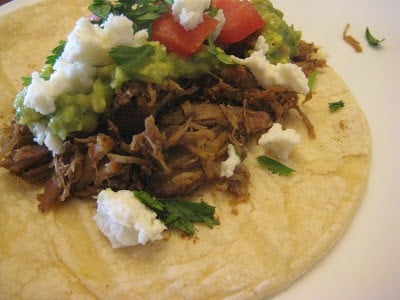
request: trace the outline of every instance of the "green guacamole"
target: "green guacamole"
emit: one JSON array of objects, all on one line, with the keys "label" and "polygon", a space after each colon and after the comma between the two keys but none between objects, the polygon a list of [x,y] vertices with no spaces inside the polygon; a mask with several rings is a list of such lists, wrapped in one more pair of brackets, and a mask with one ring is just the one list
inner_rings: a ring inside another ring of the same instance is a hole
[{"label": "green guacamole", "polygon": [[[26,94],[27,88],[23,89],[17,96],[14,103],[17,119],[20,123],[31,127],[36,122],[45,123],[53,134],[64,140],[73,133],[78,132],[90,133],[96,129],[103,114],[107,112],[113,98],[114,90],[121,87],[127,80],[136,79],[147,82],[161,84],[165,78],[195,78],[202,74],[215,71],[222,67],[226,62],[217,57],[216,52],[221,53],[222,49],[212,51],[206,45],[194,55],[188,58],[183,58],[171,53],[167,53],[166,48],[157,42],[149,42],[142,48],[149,52],[141,57],[136,65],[129,59],[130,51],[137,56],[140,49],[123,49],[123,53],[119,53],[120,62],[108,66],[98,67],[92,91],[87,94],[74,94],[68,93],[60,95],[55,99],[56,111],[49,115],[43,115],[30,108],[24,106],[24,98]],[[282,12],[274,8],[269,0],[251,0],[254,6],[262,17],[266,24],[261,31],[270,47],[266,57],[273,63],[285,63],[290,62],[290,58],[296,55],[301,33],[285,23]],[[52,65],[45,65],[40,75],[45,80],[49,79],[53,71]]]},{"label": "green guacamole", "polygon": [[67,136],[74,132],[85,132],[89,133],[95,130],[98,125],[99,118],[106,110],[112,99],[113,91],[109,85],[111,78],[110,70],[103,70],[103,68],[99,68],[97,78],[94,82],[92,91],[87,94],[76,94],[66,93],[58,96],[55,100],[56,109],[54,113],[47,115],[43,115],[31,108],[25,106],[23,103],[27,88],[24,88],[17,96],[14,102],[14,106],[16,111],[16,117],[20,124],[30,126],[34,123],[39,122],[45,122],[52,133],[58,136],[61,140],[65,140]]},{"label": "green guacamole", "polygon": [[267,54],[268,60],[272,63],[289,63],[291,58],[297,54],[298,45],[301,37],[301,32],[294,30],[293,26],[288,26],[283,19],[283,13],[279,10],[274,8],[269,0],[251,0],[252,4],[258,11],[265,23],[262,33],[266,40],[269,46],[269,50]]},{"label": "green guacamole", "polygon": [[98,126],[98,121],[99,117],[106,109],[111,98],[111,89],[99,79],[96,79],[93,86],[93,90],[89,95],[81,94],[73,95],[65,94],[58,96],[55,102],[56,106],[56,111],[50,118],[48,125],[51,131],[59,136],[63,141],[70,133],[77,132],[93,132]]},{"label": "green guacamole", "polygon": [[173,53],[167,53],[166,48],[157,42],[150,42],[148,43],[153,49],[153,53],[147,57],[145,62],[138,68],[134,68],[130,69],[123,65],[117,66],[113,74],[113,80],[111,84],[112,88],[116,88],[121,87],[123,83],[131,79],[136,79],[147,82],[161,84],[165,78],[170,78],[174,79],[181,78],[195,78],[202,74],[214,71],[222,66],[221,62],[214,56],[208,52],[206,48],[187,58],[183,58]]}]

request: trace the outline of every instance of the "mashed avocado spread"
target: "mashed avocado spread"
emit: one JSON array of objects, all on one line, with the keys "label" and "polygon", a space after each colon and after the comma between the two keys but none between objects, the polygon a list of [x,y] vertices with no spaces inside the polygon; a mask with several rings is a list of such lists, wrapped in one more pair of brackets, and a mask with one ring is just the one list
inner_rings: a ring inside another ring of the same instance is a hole
[{"label": "mashed avocado spread", "polygon": [[80,131],[85,132],[91,132],[97,128],[99,116],[104,113],[112,98],[112,90],[109,85],[109,80],[107,81],[100,77],[94,80],[92,91],[88,94],[78,93],[79,94],[66,93],[59,95],[55,100],[55,104],[56,108],[53,114],[44,115],[31,108],[24,105],[24,99],[27,89],[25,88],[18,94],[15,100],[14,105],[16,112],[16,116],[20,124],[30,126],[38,122],[46,122],[51,132],[63,140],[71,133]]},{"label": "mashed avocado spread", "polygon": [[266,24],[262,30],[262,34],[265,38],[269,46],[269,50],[267,54],[267,57],[270,62],[274,64],[279,63],[289,63],[291,57],[294,57],[297,53],[298,46],[301,36],[301,32],[294,29],[293,26],[288,26],[283,17],[283,13],[279,10],[273,7],[272,3],[268,0],[251,0],[252,3]]},{"label": "mashed avocado spread", "polygon": [[[69,91],[56,96],[54,100],[55,110],[47,114],[43,114],[31,107],[27,107],[24,102],[27,92],[27,86],[17,95],[14,103],[17,119],[21,124],[30,126],[31,130],[38,123],[45,123],[50,133],[62,141],[75,132],[92,132],[98,127],[101,116],[106,113],[112,101],[115,89],[120,88],[127,80],[136,79],[147,82],[161,84],[165,78],[195,78],[202,74],[214,71],[224,65],[224,61],[218,58],[212,51],[208,51],[210,46],[205,45],[193,56],[184,58],[172,53],[167,53],[166,48],[157,42],[146,42],[142,47],[146,51],[138,61],[137,65],[133,67],[128,57],[133,54],[116,48],[116,55],[122,57],[120,61],[110,54],[114,61],[105,65],[96,67],[91,90],[83,92]],[[282,12],[274,8],[269,0],[253,0],[252,3],[264,20],[265,25],[261,32],[269,46],[267,57],[271,63],[288,63],[296,53],[301,33],[285,23]],[[46,65],[40,74],[41,79],[49,80],[53,71],[52,66]]]}]

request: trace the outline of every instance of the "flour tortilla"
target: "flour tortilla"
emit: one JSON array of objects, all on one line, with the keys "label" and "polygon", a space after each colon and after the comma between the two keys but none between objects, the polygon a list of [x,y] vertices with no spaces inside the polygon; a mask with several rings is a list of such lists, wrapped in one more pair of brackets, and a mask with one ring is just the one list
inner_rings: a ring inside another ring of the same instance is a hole
[{"label": "flour tortilla", "polygon": [[[364,115],[345,84],[331,68],[327,67],[318,74],[313,98],[301,107],[315,127],[316,139],[310,139],[299,114],[291,111],[283,126],[296,129],[302,135],[302,143],[296,147],[286,164],[295,169],[295,173],[287,177],[274,175],[258,166],[256,156],[266,153],[253,142],[249,147],[249,154],[245,161],[251,173],[250,198],[248,202],[233,206],[225,194],[214,192],[200,194],[196,197],[216,207],[221,224],[211,230],[199,224],[195,238],[185,238],[175,232],[168,232],[165,240],[141,246],[115,250],[97,228],[93,220],[97,203],[93,200],[68,201],[60,207],[44,214],[38,211],[36,197],[39,189],[23,183],[4,170],[0,170],[0,293],[2,299],[181,299],[262,299],[284,289],[308,269],[329,250],[347,228],[361,200],[367,181],[370,158],[370,133]],[[0,107],[2,123],[8,123],[13,114],[12,105],[14,96],[21,88],[20,77],[39,69],[52,48],[67,35],[78,18],[86,14],[87,1],[65,1],[61,6],[57,0],[34,1],[34,5],[14,10],[0,17]],[[344,108],[334,113],[329,112],[327,103],[342,100],[346,103]]]}]

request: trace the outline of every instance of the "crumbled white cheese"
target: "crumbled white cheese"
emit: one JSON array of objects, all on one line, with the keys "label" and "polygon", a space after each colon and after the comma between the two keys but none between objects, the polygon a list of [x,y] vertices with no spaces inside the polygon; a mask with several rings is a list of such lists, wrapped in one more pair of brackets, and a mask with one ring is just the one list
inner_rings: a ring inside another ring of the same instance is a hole
[{"label": "crumbled white cheese", "polygon": [[235,168],[239,165],[241,161],[239,156],[236,152],[234,145],[230,144],[228,146],[228,157],[225,161],[221,162],[221,167],[220,176],[223,177],[230,178],[234,173]]},{"label": "crumbled white cheese", "polygon": [[269,50],[269,46],[268,43],[266,43],[265,37],[262,35],[260,35],[257,40],[254,49],[257,51],[261,50],[264,53],[262,54],[266,54]]},{"label": "crumbled white cheese", "polygon": [[60,59],[55,63],[54,68],[55,72],[51,75],[50,80],[57,87],[60,94],[62,93],[69,92],[73,94],[76,93],[85,93],[90,92],[93,86],[93,79],[96,73],[96,68],[92,66],[78,62],[73,62],[69,63]]},{"label": "crumbled white cheese", "polygon": [[174,0],[172,7],[172,13],[177,21],[184,27],[186,31],[196,28],[199,24],[203,22],[203,16],[204,12],[210,5],[211,0],[195,0],[197,1],[189,0]]},{"label": "crumbled white cheese", "polygon": [[103,31],[104,36],[103,37],[103,43],[110,48],[115,47],[120,45],[131,46],[132,42],[132,38],[134,34],[133,26],[133,22],[125,16],[117,16],[110,14],[107,19],[103,25],[104,30]]},{"label": "crumbled white cheese", "polygon": [[35,122],[30,126],[32,126],[31,128],[32,132],[35,136],[34,140],[37,144],[42,145],[43,145],[47,135],[47,130],[48,128],[46,123],[42,122]]},{"label": "crumbled white cheese", "polygon": [[226,20],[222,9],[219,9],[217,13],[214,17],[214,19],[218,21],[218,24],[210,35],[211,39],[214,41],[218,38],[224,25]]},{"label": "crumbled white cheese", "polygon": [[134,34],[132,21],[124,16],[115,16],[110,13],[102,28],[97,25],[93,25],[87,18],[82,18],[78,20],[74,28],[67,38],[67,43],[61,58],[62,59],[69,62],[81,62],[93,66],[99,66],[111,63],[111,57],[108,55],[111,48],[121,45],[131,46],[132,44]]},{"label": "crumbled white cheese", "polygon": [[42,122],[34,122],[31,126],[33,134],[35,135],[34,141],[38,144],[41,145],[45,144],[47,148],[51,151],[56,154],[58,154],[62,152],[63,142],[58,136],[53,134],[48,127],[46,123]]},{"label": "crumbled white cheese", "polygon": [[66,45],[60,59],[70,62],[79,62],[91,65],[91,66],[102,65],[112,62],[108,54],[108,47],[104,43],[104,35],[100,27],[91,23],[87,18],[80,18],[77,22],[73,30],[68,36]]},{"label": "crumbled white cheese", "polygon": [[63,152],[63,142],[59,137],[48,130],[45,138],[44,143],[49,150],[55,154],[58,154]]},{"label": "crumbled white cheese", "polygon": [[68,63],[59,59],[54,66],[54,71],[51,75],[49,80],[45,80],[40,77],[38,72],[34,72],[32,75],[32,83],[28,86],[26,95],[24,99],[24,105],[34,109],[43,115],[52,114],[55,110],[55,98],[59,95],[68,92],[74,93],[81,92],[88,92],[92,88],[93,82],[93,78],[96,72],[95,68],[81,63]]},{"label": "crumbled white cheese", "polygon": [[271,149],[275,156],[283,160],[286,160],[292,151],[294,147],[301,142],[301,138],[299,134],[293,129],[289,129],[283,130],[282,125],[278,123],[274,123],[273,125],[266,133],[262,134],[258,141],[258,144],[263,146],[267,148],[267,149]]},{"label": "crumbled white cheese", "polygon": [[102,232],[109,240],[113,248],[117,248],[131,246],[139,244],[145,244],[148,242],[162,239],[162,232],[167,228],[161,221],[156,218],[156,214],[137,199],[131,191],[123,190],[114,193],[111,189],[106,189],[99,193],[97,201],[97,212],[94,218],[97,225]]},{"label": "crumbled white cheese", "polygon": [[34,109],[38,112],[42,114],[49,114],[55,111],[55,105],[54,101],[55,97],[58,93],[57,89],[54,87],[54,83],[49,80],[47,81],[40,77],[39,72],[32,73],[32,80],[30,85],[28,86],[26,94],[24,98],[24,105],[30,108]]},{"label": "crumbled white cheese", "polygon": [[147,42],[149,38],[149,34],[147,29],[142,29],[134,34],[133,42],[132,43],[132,47],[138,47],[142,46]]},{"label": "crumbled white cheese", "polygon": [[265,54],[268,49],[267,45],[263,36],[259,36],[257,43],[257,48],[248,58],[241,59],[232,55],[232,59],[237,63],[245,66],[250,69],[250,70],[255,77],[257,81],[264,89],[276,85],[280,85],[297,93],[306,94],[309,92],[308,81],[301,68],[294,64],[289,63],[283,64],[279,63],[275,65],[270,63],[266,58]]}]

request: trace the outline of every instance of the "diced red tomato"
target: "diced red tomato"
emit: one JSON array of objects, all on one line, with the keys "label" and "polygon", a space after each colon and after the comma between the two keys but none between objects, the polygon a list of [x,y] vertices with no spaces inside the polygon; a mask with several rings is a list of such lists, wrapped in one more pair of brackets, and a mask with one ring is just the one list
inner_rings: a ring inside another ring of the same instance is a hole
[{"label": "diced red tomato", "polygon": [[204,21],[192,30],[186,31],[184,27],[177,22],[172,14],[165,14],[154,21],[152,28],[152,40],[157,41],[166,46],[168,52],[173,52],[182,56],[189,56],[196,52],[205,40],[211,33],[219,22],[207,15],[202,16]]},{"label": "diced red tomato", "polygon": [[219,8],[223,10],[225,18],[225,23],[221,31],[218,41],[223,44],[230,44],[238,42],[242,40],[259,29],[263,27],[265,23],[262,19],[257,11],[249,1],[229,0],[212,0],[212,6],[215,8]]}]

